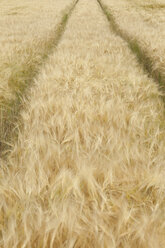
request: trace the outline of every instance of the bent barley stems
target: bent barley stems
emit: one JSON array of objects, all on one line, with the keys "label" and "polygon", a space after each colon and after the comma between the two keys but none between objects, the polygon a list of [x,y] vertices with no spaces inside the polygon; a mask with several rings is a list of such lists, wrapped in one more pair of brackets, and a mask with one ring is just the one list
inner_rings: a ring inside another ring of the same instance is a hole
[{"label": "bent barley stems", "polygon": [[149,77],[153,78],[158,85],[158,86],[160,90],[163,94],[162,99],[165,105],[165,77],[159,68],[156,69],[153,67],[154,63],[151,56],[150,57],[147,51],[142,48],[139,43],[136,39],[132,37],[122,30],[115,20],[115,18],[110,11],[110,9],[102,3],[101,2],[100,0],[97,0],[100,6],[107,18],[115,34],[119,35],[123,40],[127,42],[128,45],[131,50],[135,55],[138,61],[142,66],[144,70],[148,75]]},{"label": "bent barley stems", "polygon": [[22,107],[22,98],[26,97],[28,89],[32,86],[34,77],[36,76],[40,67],[45,61],[58,44],[62,36],[66,26],[69,17],[78,1],[78,0],[70,7],[66,10],[63,16],[61,21],[58,25],[55,31],[47,41],[42,44],[43,45],[41,50],[34,52],[33,57],[30,53],[28,57],[24,62],[24,63],[14,67],[8,81],[8,84],[11,90],[14,97],[10,100],[4,98],[0,99],[0,156],[6,156],[10,147],[10,143],[17,137],[17,128],[18,122],[20,115],[20,111]]}]

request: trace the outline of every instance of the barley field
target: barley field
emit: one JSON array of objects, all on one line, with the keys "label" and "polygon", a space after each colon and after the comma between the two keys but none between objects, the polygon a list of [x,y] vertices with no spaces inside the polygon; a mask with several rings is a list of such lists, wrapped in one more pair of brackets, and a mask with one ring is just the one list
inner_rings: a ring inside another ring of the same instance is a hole
[{"label": "barley field", "polygon": [[115,28],[117,33],[119,33],[131,43],[132,42],[133,49],[135,53],[139,53],[139,49],[143,55],[140,59],[142,63],[144,62],[147,70],[158,83],[160,89],[165,95],[165,41],[165,0],[145,0],[147,1],[139,0],[117,0],[119,1],[111,0],[100,0],[100,1],[105,11],[106,8],[111,17],[116,24]]},{"label": "barley field", "polygon": [[0,98],[1,121],[0,148],[0,248],[129,248],[165,248],[165,149],[164,72],[165,64],[163,36],[164,2],[159,0],[146,1],[138,0],[131,1],[127,0],[47,0],[40,1],[0,0],[0,24],[3,28],[0,31]]},{"label": "barley field", "polygon": [[0,121],[1,126],[0,133],[0,146],[1,152],[7,148],[6,144],[10,144],[11,132],[15,127],[14,123],[18,118],[18,111],[20,108],[20,100],[28,85],[32,83],[34,77],[40,66],[58,41],[58,37],[60,34],[60,27],[64,24],[65,20],[64,17],[61,22],[61,18],[66,16],[73,1],[69,0],[52,0],[44,1],[34,0],[36,1],[28,0],[3,1],[0,2],[0,26],[2,27],[0,30],[0,102],[0,112],[1,116]]}]

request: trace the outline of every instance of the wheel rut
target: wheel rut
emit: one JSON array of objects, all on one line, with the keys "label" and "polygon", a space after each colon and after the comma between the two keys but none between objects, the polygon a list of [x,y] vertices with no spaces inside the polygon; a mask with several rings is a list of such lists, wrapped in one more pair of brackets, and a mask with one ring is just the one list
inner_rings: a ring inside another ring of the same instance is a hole
[{"label": "wheel rut", "polygon": [[162,95],[161,97],[165,105],[165,76],[162,72],[161,69],[157,68],[155,70],[154,63],[154,62],[150,56],[147,51],[142,48],[136,38],[133,37],[129,35],[124,31],[122,30],[115,20],[115,18],[111,12],[109,7],[108,7],[101,2],[101,0],[97,0],[101,8],[108,20],[112,29],[116,35],[120,36],[123,40],[127,42],[128,46],[134,55],[136,56],[137,60],[142,67],[145,73],[147,73],[149,77],[153,79],[157,84],[160,91],[161,93],[162,91]]},{"label": "wheel rut", "polygon": [[68,20],[72,13],[79,0],[77,0],[66,10],[65,10],[62,18],[60,22],[56,28],[55,33],[47,43],[46,49],[40,53],[41,58],[40,62],[37,62],[32,65],[27,63],[20,68],[15,72],[12,73],[8,81],[8,85],[15,86],[11,89],[13,96],[12,100],[4,99],[0,100],[0,157],[6,157],[14,141],[17,137],[18,131],[20,124],[19,122],[20,118],[20,113],[23,107],[23,103],[27,97],[29,89],[33,86],[35,77],[36,77],[44,63],[46,63],[47,59],[50,55],[57,47],[65,30]]}]

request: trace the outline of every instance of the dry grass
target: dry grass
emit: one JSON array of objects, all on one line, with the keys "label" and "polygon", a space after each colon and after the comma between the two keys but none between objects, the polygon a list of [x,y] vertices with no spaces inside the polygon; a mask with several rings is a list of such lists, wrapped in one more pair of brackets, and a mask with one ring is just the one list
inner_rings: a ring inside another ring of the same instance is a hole
[{"label": "dry grass", "polygon": [[5,248],[18,247],[97,248],[165,248],[165,202],[164,198],[165,188],[165,170],[164,166],[165,158],[165,143],[164,108],[156,85],[142,70],[125,42],[113,33],[97,1],[93,0],[80,0],[69,20],[68,25],[56,51],[51,55],[35,80],[35,85],[31,90],[21,115],[23,126],[19,133],[18,140],[13,146],[6,166],[2,161],[0,176],[0,247]]},{"label": "dry grass", "polygon": [[[130,1],[132,0],[125,0],[128,1],[132,2],[133,5],[137,7],[138,6],[143,8],[147,8],[151,9],[150,8],[156,11],[158,10],[156,9],[160,9],[165,7],[165,3],[164,0],[144,0],[146,1],[140,0],[136,0]],[[163,14],[162,12],[161,14]]]},{"label": "dry grass", "polygon": [[39,67],[47,57],[47,56],[57,44],[62,32],[62,27],[66,24],[67,13],[70,9],[69,6],[73,1],[56,0],[42,1],[34,0],[36,1],[24,1],[18,0],[9,2],[3,1],[0,2],[1,15],[0,16],[0,25],[3,27],[0,31],[0,54],[1,52],[0,61],[0,154],[7,149],[9,143],[13,137],[13,130],[15,130],[16,124],[21,106],[21,102],[22,96],[30,85],[32,85],[33,79],[37,72]]},{"label": "dry grass", "polygon": [[159,83],[162,90],[163,94],[165,93],[165,56],[164,58],[165,50],[165,42],[164,44],[165,36],[165,31],[164,27],[165,17],[165,8],[163,8],[163,2],[159,0],[151,1],[133,0],[135,1],[121,0],[118,1],[112,0],[113,1],[107,0],[100,1],[107,6],[110,12],[113,16],[115,20],[121,31],[125,33],[129,38],[130,41],[134,41],[138,44],[141,49],[144,56],[148,58],[147,60],[150,61],[150,70],[152,75],[155,79]]}]

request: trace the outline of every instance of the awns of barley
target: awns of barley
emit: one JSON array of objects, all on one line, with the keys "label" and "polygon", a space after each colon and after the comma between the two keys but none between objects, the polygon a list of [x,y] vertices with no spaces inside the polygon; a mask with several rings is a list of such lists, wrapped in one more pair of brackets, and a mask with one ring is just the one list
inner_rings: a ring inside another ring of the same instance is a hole
[{"label": "awns of barley", "polygon": [[157,87],[154,81],[150,78],[145,73],[125,41],[114,33],[98,3],[94,0],[80,0],[69,18],[66,29],[56,50],[49,57],[41,69],[30,92],[21,115],[23,126],[8,158],[7,165],[2,163],[0,171],[0,246],[4,248],[17,247],[43,247],[110,248],[156,248],[165,247],[165,230],[164,226],[165,214],[165,204],[164,197],[165,187],[164,176],[165,148],[164,107]]}]

